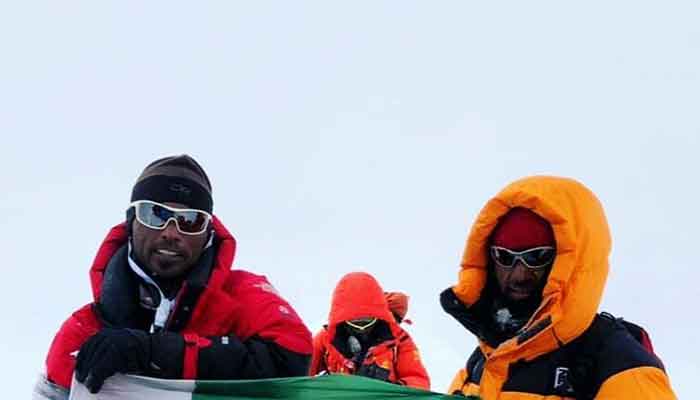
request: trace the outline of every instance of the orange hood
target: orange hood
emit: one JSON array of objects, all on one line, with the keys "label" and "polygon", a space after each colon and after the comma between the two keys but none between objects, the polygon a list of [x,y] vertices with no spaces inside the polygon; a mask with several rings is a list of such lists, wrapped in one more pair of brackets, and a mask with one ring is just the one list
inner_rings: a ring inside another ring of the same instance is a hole
[{"label": "orange hood", "polygon": [[487,281],[487,247],[489,237],[501,216],[514,207],[522,207],[530,209],[548,221],[553,229],[557,245],[557,255],[542,294],[542,303],[523,329],[524,333],[500,344],[496,350],[483,343],[479,344],[485,352],[490,355],[494,383],[504,378],[509,364],[517,359],[533,359],[575,339],[590,325],[598,309],[608,272],[608,258],[611,247],[611,239],[606,218],[601,204],[592,192],[580,183],[571,179],[545,176],[533,176],[516,181],[506,187],[486,204],[477,217],[469,234],[461,263],[458,283],[452,288],[455,295],[468,306],[472,305],[478,300]]},{"label": "orange hood", "polygon": [[337,325],[345,321],[365,317],[373,317],[384,321],[391,326],[396,325],[394,318],[389,310],[388,305],[381,287],[374,277],[367,273],[361,272],[353,272],[344,276],[337,285],[333,293],[328,325],[329,337],[334,338]]}]

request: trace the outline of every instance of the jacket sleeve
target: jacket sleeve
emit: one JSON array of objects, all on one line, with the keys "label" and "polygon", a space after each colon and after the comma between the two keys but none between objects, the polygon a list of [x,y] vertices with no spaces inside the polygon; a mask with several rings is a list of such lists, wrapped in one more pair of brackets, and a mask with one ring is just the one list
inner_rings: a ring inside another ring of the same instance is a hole
[{"label": "jacket sleeve", "polygon": [[[310,355],[301,354],[285,348],[274,342],[257,337],[242,341],[234,336],[223,336],[221,337],[208,338],[200,342],[209,343],[204,347],[200,348],[198,354],[196,378],[216,380],[231,379],[258,379],[297,376],[305,376],[308,370]],[[185,370],[183,374],[185,378],[195,378],[186,372],[188,360],[185,360]]]},{"label": "jacket sleeve", "polygon": [[607,318],[596,318],[582,342],[583,349],[579,353],[588,354],[589,361],[584,356],[580,362],[584,366],[586,361],[595,363],[595,368],[579,369],[588,372],[588,376],[584,373],[580,373],[578,380],[584,383],[589,382],[588,386],[594,389],[590,392],[590,396],[599,400],[616,399],[659,399],[663,400],[675,398],[661,360],[632,336],[626,328],[615,320]]},{"label": "jacket sleeve", "polygon": [[464,385],[468,378],[468,374],[465,368],[461,368],[457,373],[453,379],[448,389],[447,394],[455,395],[456,394],[463,394],[463,389]]},{"label": "jacket sleeve", "polygon": [[396,375],[399,382],[407,386],[428,390],[430,389],[430,380],[427,372],[422,363],[418,350],[413,341],[408,334],[399,341],[396,365]]},{"label": "jacket sleeve", "polygon": [[650,366],[644,366],[625,370],[609,377],[601,386],[595,398],[597,400],[622,399],[649,400],[667,400],[676,399],[670,385],[669,379],[662,369]]},{"label": "jacket sleeve", "polygon": [[310,355],[298,353],[284,347],[273,341],[256,336],[243,341],[234,335],[205,337],[190,333],[181,334],[172,332],[162,332],[147,337],[149,341],[151,368],[143,372],[149,376],[170,379],[201,379],[216,380],[239,379],[257,379],[299,376],[306,375],[309,365]]},{"label": "jacket sleeve", "polygon": [[70,388],[72,376],[76,363],[76,356],[77,352],[85,341],[100,330],[101,324],[94,313],[92,307],[92,303],[83,307],[71,315],[62,325],[52,341],[46,360],[46,375],[48,382],[55,384],[67,389]]},{"label": "jacket sleeve", "polygon": [[313,341],[313,349],[309,371],[309,376],[314,376],[322,372],[327,370],[324,359],[325,350],[325,343],[326,331],[327,330],[323,329],[314,336]]},{"label": "jacket sleeve", "polygon": [[282,298],[264,277],[240,271],[237,275],[232,274],[230,280],[236,283],[230,290],[231,312],[231,326],[229,336],[213,337],[205,337],[192,334],[184,334],[185,344],[183,359],[183,378],[188,379],[198,378],[205,379],[251,379],[296,376],[307,376],[312,350],[312,341],[311,334],[291,305]]}]

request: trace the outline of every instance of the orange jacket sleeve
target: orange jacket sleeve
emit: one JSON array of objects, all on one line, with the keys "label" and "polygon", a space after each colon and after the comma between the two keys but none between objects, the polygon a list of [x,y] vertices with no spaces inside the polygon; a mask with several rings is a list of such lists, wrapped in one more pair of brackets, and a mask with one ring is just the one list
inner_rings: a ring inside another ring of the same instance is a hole
[{"label": "orange jacket sleeve", "polygon": [[597,400],[622,399],[649,400],[671,400],[676,398],[671,388],[668,377],[661,369],[654,367],[638,367],[625,370],[609,377],[601,386],[595,398]]},{"label": "orange jacket sleeve", "polygon": [[325,351],[326,353],[325,345],[327,333],[325,329],[323,329],[314,336],[313,341],[313,346],[312,357],[310,366],[309,371],[309,375],[314,376],[327,369],[325,365],[324,357]]},{"label": "orange jacket sleeve", "polygon": [[427,371],[423,365],[417,348],[411,338],[406,333],[407,337],[399,342],[396,365],[396,376],[399,382],[411,387],[428,390],[430,389],[430,380]]},{"label": "orange jacket sleeve", "polygon": [[468,374],[465,368],[461,368],[457,373],[453,379],[448,389],[447,394],[463,394],[463,388],[466,381],[468,377]]}]

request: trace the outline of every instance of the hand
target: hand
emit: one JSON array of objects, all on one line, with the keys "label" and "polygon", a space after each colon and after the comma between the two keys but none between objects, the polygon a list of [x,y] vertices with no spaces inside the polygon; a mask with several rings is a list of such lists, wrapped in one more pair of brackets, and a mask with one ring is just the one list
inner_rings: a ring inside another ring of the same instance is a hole
[{"label": "hand", "polygon": [[77,359],[76,370],[76,379],[85,385],[91,393],[97,393],[101,388],[105,379],[117,373],[140,373],[146,371],[151,358],[151,338],[146,332],[132,329],[121,329],[105,328],[87,340],[81,347]]},{"label": "hand", "polygon": [[390,371],[375,364],[367,365],[366,364],[361,366],[357,372],[357,375],[359,375],[374,379],[382,380],[383,381],[390,382],[389,379]]}]

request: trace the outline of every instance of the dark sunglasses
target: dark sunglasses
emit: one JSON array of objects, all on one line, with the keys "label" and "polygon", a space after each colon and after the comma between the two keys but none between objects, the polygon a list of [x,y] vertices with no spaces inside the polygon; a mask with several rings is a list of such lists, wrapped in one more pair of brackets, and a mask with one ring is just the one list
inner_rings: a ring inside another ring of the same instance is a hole
[{"label": "dark sunglasses", "polygon": [[131,203],[130,207],[134,208],[136,221],[149,228],[159,230],[163,230],[172,219],[175,223],[176,227],[179,232],[185,235],[198,235],[205,232],[212,218],[210,214],[204,211],[195,209],[183,209],[173,208],[157,202],[146,200],[139,200]]},{"label": "dark sunglasses", "polygon": [[528,269],[538,270],[548,266],[552,263],[556,255],[556,248],[552,246],[541,246],[517,252],[503,247],[495,246],[490,246],[490,253],[491,259],[499,266],[506,269],[513,269],[519,259]]}]

